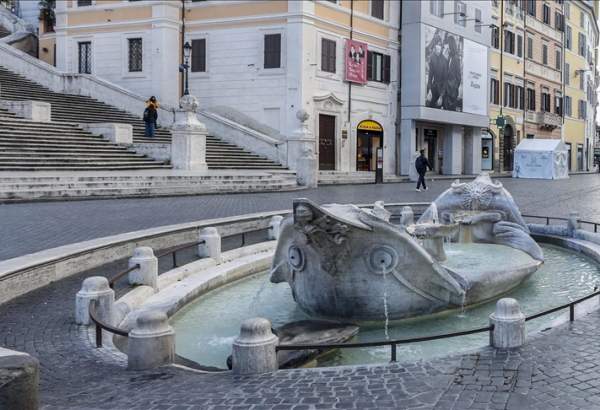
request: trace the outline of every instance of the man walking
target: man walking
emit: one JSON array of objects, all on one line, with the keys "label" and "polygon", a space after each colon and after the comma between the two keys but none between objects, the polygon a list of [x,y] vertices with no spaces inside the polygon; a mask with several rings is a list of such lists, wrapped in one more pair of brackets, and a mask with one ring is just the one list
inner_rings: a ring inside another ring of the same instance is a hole
[{"label": "man walking", "polygon": [[424,150],[420,150],[420,155],[415,161],[415,167],[417,172],[419,176],[417,186],[415,190],[421,192],[420,186],[422,185],[424,190],[428,189],[425,182],[425,176],[427,169],[432,170],[432,168],[424,154]]}]

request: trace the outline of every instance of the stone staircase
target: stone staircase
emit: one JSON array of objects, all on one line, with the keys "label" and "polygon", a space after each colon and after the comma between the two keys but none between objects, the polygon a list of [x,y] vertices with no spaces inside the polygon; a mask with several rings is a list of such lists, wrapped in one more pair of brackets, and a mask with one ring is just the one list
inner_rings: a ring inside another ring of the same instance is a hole
[{"label": "stone staircase", "polygon": [[0,171],[70,170],[110,170],[171,168],[166,164],[136,153],[129,149],[112,143],[104,139],[100,136],[94,135],[72,124],[35,122],[20,118],[4,109],[0,109]]},{"label": "stone staircase", "polygon": [[[170,132],[164,128],[158,129],[154,139],[144,138],[144,124],[141,118],[133,115],[92,98],[84,96],[54,92],[3,67],[0,67],[0,99],[20,101],[25,100],[42,101],[51,104],[52,121],[65,123],[64,127],[73,127],[73,124],[106,122],[131,124],[133,128],[133,144],[146,144],[165,143],[170,144],[171,138]],[[280,170],[285,169],[282,165],[248,151],[233,144],[225,142],[214,136],[208,136],[207,141],[207,162],[209,169],[237,169]],[[60,142],[84,143],[80,135],[76,136],[67,134]],[[56,133],[41,139],[45,143],[57,142]],[[47,168],[58,166],[57,161],[47,162]],[[74,158],[76,151],[77,144],[70,144]],[[4,160],[0,159],[0,170],[5,164]],[[43,136],[42,132],[35,135],[39,138]],[[76,139],[67,142],[69,136]],[[85,137],[92,138],[91,133]],[[61,148],[55,143],[56,149]],[[28,142],[35,142],[29,138]],[[111,154],[107,150],[104,154]],[[109,155],[103,157],[108,160]],[[36,161],[40,164],[44,161]]]},{"label": "stone staircase", "polygon": [[0,173],[0,203],[20,202],[21,201],[79,199],[172,196],[183,195],[215,194],[229,192],[290,191],[299,189],[294,172],[286,171],[265,172],[257,171],[215,171],[205,175],[165,170],[142,171],[138,170],[125,172],[115,171],[109,172],[88,172],[76,171],[72,172],[16,173]]}]

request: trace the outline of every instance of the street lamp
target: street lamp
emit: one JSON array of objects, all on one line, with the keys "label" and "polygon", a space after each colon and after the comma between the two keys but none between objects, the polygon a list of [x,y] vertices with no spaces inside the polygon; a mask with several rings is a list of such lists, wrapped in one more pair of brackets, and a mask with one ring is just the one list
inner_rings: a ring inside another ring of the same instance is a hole
[{"label": "street lamp", "polygon": [[184,73],[185,79],[185,84],[184,95],[189,95],[189,83],[188,79],[189,75],[189,61],[192,49],[192,47],[189,42],[186,42],[183,47],[184,59],[184,64],[181,65],[181,69]]}]

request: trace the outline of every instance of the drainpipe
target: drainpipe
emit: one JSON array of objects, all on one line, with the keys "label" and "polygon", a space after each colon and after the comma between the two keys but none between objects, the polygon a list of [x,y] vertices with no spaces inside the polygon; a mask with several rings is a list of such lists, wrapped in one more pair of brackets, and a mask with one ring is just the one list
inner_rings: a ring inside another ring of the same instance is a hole
[{"label": "drainpipe", "polygon": [[[397,108],[396,133],[395,137],[396,139],[396,175],[401,175],[401,162],[400,164],[401,152],[400,148],[401,142],[401,136],[398,129],[401,125],[401,93],[402,85],[401,81],[402,75],[402,26],[403,6],[403,2],[400,2],[400,6],[399,30],[398,41],[400,45],[398,52],[398,65],[397,63],[398,71],[398,83]],[[400,138],[397,136],[400,135]]]},{"label": "drainpipe", "polygon": [[[351,109],[352,103],[351,105],[352,89],[352,82],[349,81],[348,84],[348,128],[348,132],[351,133],[352,132],[351,127]],[[350,38],[352,41],[353,37],[353,10],[354,0],[351,0],[350,3],[351,12],[350,19]]]},{"label": "drainpipe", "polygon": [[[182,32],[181,36],[180,53],[180,64],[184,64],[184,52],[185,36],[186,32],[185,19],[186,8],[185,7],[185,0],[181,0],[182,8]],[[181,81],[180,88],[180,97],[183,96],[184,92],[184,81]]]}]

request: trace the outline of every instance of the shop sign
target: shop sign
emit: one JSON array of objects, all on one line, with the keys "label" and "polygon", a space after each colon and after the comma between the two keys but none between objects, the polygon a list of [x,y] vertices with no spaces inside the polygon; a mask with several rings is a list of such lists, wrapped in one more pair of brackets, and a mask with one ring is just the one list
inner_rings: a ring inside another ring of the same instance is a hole
[{"label": "shop sign", "polygon": [[375,121],[371,120],[365,120],[361,122],[360,122],[357,127],[358,130],[367,131],[383,132],[383,129],[381,125]]}]

